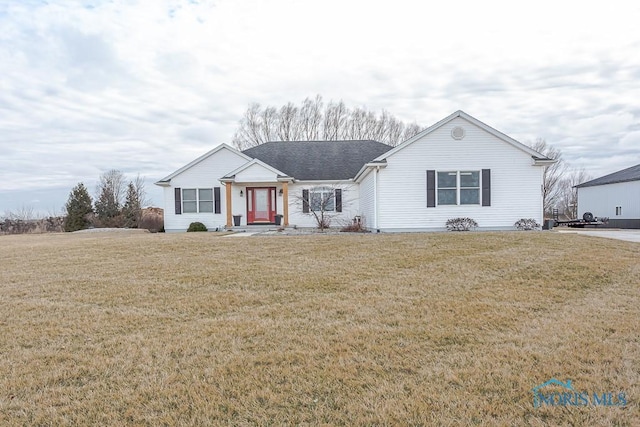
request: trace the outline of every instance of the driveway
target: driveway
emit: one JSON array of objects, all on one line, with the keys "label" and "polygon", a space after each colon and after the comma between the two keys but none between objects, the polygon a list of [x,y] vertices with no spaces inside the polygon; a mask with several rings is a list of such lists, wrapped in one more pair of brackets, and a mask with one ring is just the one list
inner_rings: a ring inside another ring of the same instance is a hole
[{"label": "driveway", "polygon": [[611,229],[584,230],[576,229],[561,229],[554,229],[561,233],[574,233],[586,235],[591,236],[607,238],[640,243],[640,230],[633,230]]}]

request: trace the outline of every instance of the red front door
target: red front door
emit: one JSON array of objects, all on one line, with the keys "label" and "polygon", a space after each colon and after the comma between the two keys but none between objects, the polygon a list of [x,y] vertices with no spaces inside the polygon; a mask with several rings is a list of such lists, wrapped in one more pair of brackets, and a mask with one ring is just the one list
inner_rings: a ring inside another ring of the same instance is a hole
[{"label": "red front door", "polygon": [[276,187],[257,187],[253,188],[249,187],[247,190],[247,224],[262,223],[275,223],[276,207]]}]

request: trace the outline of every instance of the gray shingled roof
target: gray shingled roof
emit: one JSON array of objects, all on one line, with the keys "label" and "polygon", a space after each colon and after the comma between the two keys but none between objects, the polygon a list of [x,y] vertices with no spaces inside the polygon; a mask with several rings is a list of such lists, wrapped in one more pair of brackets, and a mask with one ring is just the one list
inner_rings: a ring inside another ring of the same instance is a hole
[{"label": "gray shingled roof", "polygon": [[366,140],[357,140],[355,141],[304,141],[268,142],[243,151],[243,153],[251,157],[256,158],[298,180],[341,180],[354,178],[360,169],[367,163],[394,147],[374,141]]},{"label": "gray shingled roof", "polygon": [[575,186],[579,188],[602,185],[616,183],[640,180],[640,164],[628,168],[584,183]]}]

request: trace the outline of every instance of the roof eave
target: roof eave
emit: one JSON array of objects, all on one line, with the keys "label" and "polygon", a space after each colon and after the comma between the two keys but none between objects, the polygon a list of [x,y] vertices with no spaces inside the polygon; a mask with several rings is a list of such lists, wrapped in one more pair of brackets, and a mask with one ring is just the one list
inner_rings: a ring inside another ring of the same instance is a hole
[{"label": "roof eave", "polygon": [[354,182],[358,182],[360,178],[365,176],[369,170],[371,170],[375,168],[386,168],[388,164],[387,163],[386,159],[378,161],[373,161],[365,164],[359,171],[353,179]]},{"label": "roof eave", "polygon": [[634,178],[631,179],[617,180],[607,182],[597,183],[593,184],[589,182],[587,182],[574,186],[574,188],[579,188],[592,187],[606,185],[630,182],[640,181],[640,178],[632,179]]},{"label": "roof eave", "polygon": [[533,165],[538,166],[548,166],[557,163],[558,161],[557,159],[541,158],[532,157],[533,161]]},{"label": "roof eave", "polygon": [[196,165],[219,151],[223,149],[227,149],[236,154],[244,158],[249,162],[252,158],[230,146],[228,144],[222,143],[215,147],[211,150],[194,160],[175,171],[169,175],[157,182],[170,182],[171,179],[188,169]]}]

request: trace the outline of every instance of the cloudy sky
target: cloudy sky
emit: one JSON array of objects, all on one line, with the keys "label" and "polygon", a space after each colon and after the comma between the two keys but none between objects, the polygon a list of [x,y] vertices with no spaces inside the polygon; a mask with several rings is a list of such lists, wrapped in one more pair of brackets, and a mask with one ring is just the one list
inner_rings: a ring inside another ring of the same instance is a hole
[{"label": "cloudy sky", "polygon": [[0,214],[26,207],[42,213],[61,212],[72,186],[83,181],[93,194],[98,176],[109,169],[119,169],[129,177],[145,176],[152,204],[161,205],[160,191],[151,184],[222,142],[229,143],[244,111],[253,102],[279,107],[289,101],[297,104],[320,93],[325,101],[343,100],[348,107],[362,106],[375,111],[385,109],[400,119],[427,126],[460,109],[526,144],[541,138],[561,149],[572,169],[585,168],[595,177],[640,163],[640,1],[459,1],[452,2],[353,0],[0,0]]}]

